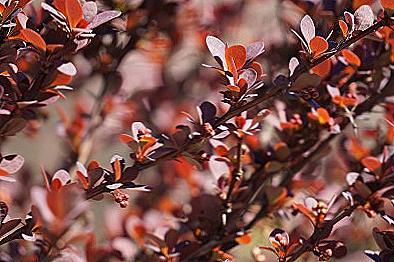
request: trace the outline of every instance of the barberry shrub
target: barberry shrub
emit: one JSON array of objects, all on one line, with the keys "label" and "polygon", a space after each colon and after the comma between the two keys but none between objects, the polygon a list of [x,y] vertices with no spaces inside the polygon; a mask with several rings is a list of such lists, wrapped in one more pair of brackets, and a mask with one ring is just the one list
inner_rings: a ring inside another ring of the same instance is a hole
[{"label": "barberry shrub", "polygon": [[394,0],[283,0],[263,1],[67,0],[2,0],[0,7],[0,261],[317,261],[394,261],[394,69]]}]

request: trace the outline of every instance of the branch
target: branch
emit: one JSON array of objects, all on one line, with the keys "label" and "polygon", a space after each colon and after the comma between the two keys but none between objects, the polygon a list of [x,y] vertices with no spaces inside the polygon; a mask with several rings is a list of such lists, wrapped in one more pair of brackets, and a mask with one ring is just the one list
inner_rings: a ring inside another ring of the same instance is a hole
[{"label": "branch", "polygon": [[329,221],[325,221],[325,223],[320,227],[315,227],[315,229],[312,235],[306,240],[305,241],[299,249],[292,254],[290,256],[288,260],[285,261],[290,262],[291,262],[295,261],[306,252],[311,251],[312,251],[319,242],[324,239],[328,237],[331,233],[333,226],[343,219],[351,215],[353,212],[357,207],[357,205],[354,205],[347,208],[337,216]]},{"label": "branch", "polygon": [[[294,82],[299,76],[315,66],[323,62],[354,43],[379,29],[380,27],[388,25],[391,23],[391,19],[385,19],[376,23],[367,29],[348,39],[341,44],[334,50],[326,54],[311,62],[308,67],[298,67],[292,76],[288,77],[289,83],[287,86],[273,86],[265,93],[260,95],[256,98],[238,107],[232,107],[223,115],[216,120],[213,124],[213,128],[216,128],[236,116],[258,105],[268,101],[273,98],[277,97],[290,90]],[[193,138],[180,150],[169,152],[160,156],[153,162],[144,163],[137,166],[140,171],[150,167],[154,166],[163,161],[173,159],[183,152],[187,152],[191,148],[191,144],[195,145],[195,144],[206,138],[203,138],[199,141],[195,141],[196,143],[193,143]]]},{"label": "branch", "polygon": [[299,76],[306,72],[310,69],[318,65],[337,54],[344,49],[348,47],[382,27],[389,25],[393,23],[390,18],[386,18],[381,20],[365,30],[341,43],[338,47],[314,60],[306,66],[303,67],[299,66],[296,70],[292,76],[288,77],[289,83],[286,87],[278,86],[274,86],[267,94],[261,95],[255,99],[239,107],[231,109],[217,121],[216,127],[239,114],[252,108],[259,104],[260,104],[271,98],[275,97],[290,90],[292,85]]},{"label": "branch", "polygon": [[[320,143],[314,150],[305,156],[302,157],[290,168],[288,173],[281,183],[280,186],[288,186],[292,179],[306,164],[310,163],[310,160],[317,156],[321,152],[341,133],[332,133],[326,138],[322,141]],[[355,117],[367,112],[371,111],[375,105],[376,105],[388,95],[391,91],[394,84],[394,77],[392,77],[385,87],[381,91],[380,93],[376,93],[367,98],[367,99],[357,106],[354,112]],[[350,121],[347,117],[340,125],[341,130],[345,129],[347,125],[349,125]]]},{"label": "branch", "polygon": [[240,138],[238,143],[237,150],[237,165],[233,172],[229,188],[226,198],[225,203],[225,207],[230,209],[230,213],[231,211],[231,207],[229,206],[231,201],[232,193],[234,189],[237,182],[241,179],[242,173],[242,138]]}]

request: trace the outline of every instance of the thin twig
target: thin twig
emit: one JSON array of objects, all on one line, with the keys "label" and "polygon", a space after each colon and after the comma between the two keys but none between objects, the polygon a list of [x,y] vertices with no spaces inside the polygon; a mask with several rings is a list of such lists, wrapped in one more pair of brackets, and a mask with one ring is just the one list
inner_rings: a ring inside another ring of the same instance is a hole
[{"label": "thin twig", "polygon": [[236,167],[233,172],[231,179],[230,185],[228,190],[225,202],[226,209],[230,207],[228,205],[230,204],[233,191],[237,182],[241,179],[242,175],[242,145],[243,143],[242,138],[240,138],[237,147],[237,160],[236,158],[237,163]]}]

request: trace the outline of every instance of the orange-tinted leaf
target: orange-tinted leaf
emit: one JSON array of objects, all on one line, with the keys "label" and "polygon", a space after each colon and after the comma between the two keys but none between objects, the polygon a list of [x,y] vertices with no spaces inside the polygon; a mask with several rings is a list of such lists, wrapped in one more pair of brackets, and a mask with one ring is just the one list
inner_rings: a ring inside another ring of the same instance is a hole
[{"label": "orange-tinted leaf", "polygon": [[31,29],[21,29],[18,35],[15,36],[10,38],[11,39],[20,39],[31,44],[40,49],[44,51],[46,50],[46,44],[44,40],[41,36],[41,35]]},{"label": "orange-tinted leaf", "polygon": [[315,223],[315,217],[312,212],[312,211],[307,208],[302,204],[298,203],[294,203],[296,204],[293,204],[293,208],[298,211],[302,213],[305,216],[313,223]]},{"label": "orange-tinted leaf", "polygon": [[252,240],[251,236],[249,234],[245,234],[241,236],[236,238],[235,240],[240,244],[249,244]]},{"label": "orange-tinted leaf", "polygon": [[359,160],[369,155],[370,151],[368,148],[364,147],[363,146],[356,138],[353,138],[349,140],[346,146],[349,153],[350,154],[357,160]]},{"label": "orange-tinted leaf", "polygon": [[241,78],[241,80],[240,78],[237,84],[237,85],[239,88],[240,89],[241,89],[247,86],[248,83],[247,82],[244,78]]},{"label": "orange-tinted leaf", "polygon": [[135,141],[133,137],[127,134],[120,134],[119,136],[119,140],[124,143],[126,144],[130,142],[134,142]]},{"label": "orange-tinted leaf", "polygon": [[333,100],[334,103],[339,105],[342,106],[355,106],[357,103],[357,99],[355,98],[340,96],[334,96],[332,100]]},{"label": "orange-tinted leaf", "polygon": [[48,44],[47,47],[47,51],[51,53],[53,53],[53,52],[61,49],[65,46],[64,45],[58,44]]},{"label": "orange-tinted leaf", "polygon": [[147,144],[153,145],[157,140],[157,139],[151,136],[143,136],[140,138],[140,142],[145,143],[149,143]]},{"label": "orange-tinted leaf", "polygon": [[115,159],[114,165],[115,177],[115,181],[121,180],[120,179],[122,174],[121,169],[121,164],[119,159]]},{"label": "orange-tinted leaf", "polygon": [[329,114],[326,109],[325,109],[321,107],[317,109],[316,112],[310,112],[308,113],[308,117],[317,121],[322,125],[328,124],[331,118]]},{"label": "orange-tinted leaf", "polygon": [[390,126],[388,126],[387,129],[386,136],[385,141],[386,139],[386,144],[392,144],[394,140],[394,127]]},{"label": "orange-tinted leaf", "polygon": [[244,65],[246,61],[246,57],[247,53],[246,52],[246,48],[242,45],[234,45],[229,47],[228,47],[225,52],[226,54],[226,59],[227,61],[227,56],[233,59],[236,69],[240,69]]},{"label": "orange-tinted leaf", "polygon": [[61,183],[60,179],[56,178],[52,180],[50,186],[51,190],[58,190],[62,187],[62,183]]},{"label": "orange-tinted leaf", "polygon": [[280,142],[276,144],[275,143],[274,148],[275,154],[277,158],[281,161],[283,161],[285,160],[289,157],[290,153],[289,146],[288,148],[287,144],[283,142]]},{"label": "orange-tinted leaf", "polygon": [[318,56],[323,53],[327,50],[329,46],[327,41],[323,38],[319,36],[315,36],[310,42],[310,47],[312,54],[314,57]]},{"label": "orange-tinted leaf", "polygon": [[225,57],[226,61],[225,62],[227,66],[228,71],[230,72],[233,78],[234,82],[230,84],[237,83],[238,81],[238,74],[234,59],[228,52],[225,52]]},{"label": "orange-tinted leaf", "polygon": [[389,41],[391,48],[390,58],[391,62],[394,62],[394,39],[390,39]]},{"label": "orange-tinted leaf", "polygon": [[8,172],[3,169],[0,168],[0,176],[6,176],[10,175]]},{"label": "orange-tinted leaf", "polygon": [[89,24],[85,19],[83,19],[79,21],[78,26],[80,28],[86,28],[90,25]]},{"label": "orange-tinted leaf", "polygon": [[361,61],[359,57],[354,53],[350,50],[348,49],[344,49],[343,51],[342,49],[342,54],[348,63],[354,66],[360,67],[359,66],[361,65]]},{"label": "orange-tinted leaf", "polygon": [[47,89],[46,92],[55,94],[63,99],[66,99],[65,95],[59,91],[57,90],[51,89]]},{"label": "orange-tinted leaf", "polygon": [[394,10],[394,1],[392,0],[380,0],[380,2],[383,7],[383,8],[387,9]]},{"label": "orange-tinted leaf", "polygon": [[76,175],[77,175],[84,189],[88,189],[89,188],[89,184],[87,179],[83,174],[82,172],[78,171],[76,171]]},{"label": "orange-tinted leaf", "polygon": [[58,72],[55,77],[54,79],[50,84],[50,86],[54,87],[55,86],[68,85],[72,80],[72,76],[71,76]]},{"label": "orange-tinted leaf", "polygon": [[262,76],[264,72],[263,69],[262,65],[259,63],[254,61],[251,63],[251,67],[256,71],[257,75],[257,79],[260,79]]},{"label": "orange-tinted leaf", "polygon": [[355,10],[359,8],[360,6],[365,5],[369,5],[374,4],[372,3],[376,0],[353,0],[353,10]]},{"label": "orange-tinted leaf", "polygon": [[227,85],[226,88],[232,91],[239,92],[240,92],[240,88],[237,86],[231,85]]},{"label": "orange-tinted leaf", "polygon": [[390,40],[390,36],[392,32],[392,29],[389,27],[385,26],[381,28],[378,31],[379,34],[381,34],[381,36],[385,41],[389,41]]},{"label": "orange-tinted leaf", "polygon": [[379,169],[381,167],[381,163],[377,158],[372,156],[370,156],[363,158],[361,161],[362,165],[367,168],[371,171],[375,171]]},{"label": "orange-tinted leaf", "polygon": [[325,124],[329,122],[330,116],[327,110],[323,108],[318,108],[316,111],[318,116],[318,120],[320,124]]},{"label": "orange-tinted leaf", "polygon": [[235,119],[235,122],[238,128],[242,128],[245,124],[246,123],[246,119],[245,118],[241,116],[237,116]]},{"label": "orange-tinted leaf", "polygon": [[87,169],[88,171],[91,170],[95,169],[100,167],[99,163],[95,160],[91,160],[89,164],[88,165]]},{"label": "orange-tinted leaf", "polygon": [[83,12],[82,7],[79,1],[77,0],[54,0],[53,4],[56,8],[58,10],[65,15],[67,19],[69,24],[72,28],[76,28],[78,24],[83,18]]},{"label": "orange-tinted leaf", "polygon": [[228,150],[225,146],[221,145],[220,145],[216,147],[215,146],[214,150],[216,154],[223,157],[223,156],[227,156],[228,154]]},{"label": "orange-tinted leaf", "polygon": [[312,70],[311,71],[322,78],[322,79],[326,77],[330,74],[332,66],[332,64],[331,59],[326,59],[321,63],[312,68]]},{"label": "orange-tinted leaf", "polygon": [[348,27],[346,23],[347,22],[342,21],[344,20],[339,20],[339,26],[342,32],[344,38],[345,36],[345,39],[348,35]]},{"label": "orange-tinted leaf", "polygon": [[140,153],[144,156],[151,147],[156,144],[157,140],[157,139],[153,137],[149,137],[145,139],[143,138],[139,141],[141,142],[145,142],[140,151]]}]

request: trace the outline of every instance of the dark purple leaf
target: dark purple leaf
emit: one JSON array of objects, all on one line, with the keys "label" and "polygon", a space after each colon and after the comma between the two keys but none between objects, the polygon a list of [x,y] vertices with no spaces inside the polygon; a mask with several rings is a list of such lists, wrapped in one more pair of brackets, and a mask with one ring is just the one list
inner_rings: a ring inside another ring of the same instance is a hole
[{"label": "dark purple leaf", "polygon": [[201,119],[203,123],[209,123],[213,121],[216,115],[217,111],[216,107],[212,103],[205,101],[207,102],[203,102],[199,107],[200,111],[200,119]]}]

